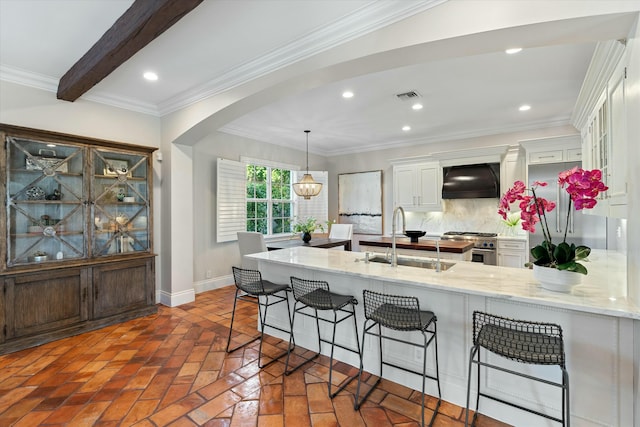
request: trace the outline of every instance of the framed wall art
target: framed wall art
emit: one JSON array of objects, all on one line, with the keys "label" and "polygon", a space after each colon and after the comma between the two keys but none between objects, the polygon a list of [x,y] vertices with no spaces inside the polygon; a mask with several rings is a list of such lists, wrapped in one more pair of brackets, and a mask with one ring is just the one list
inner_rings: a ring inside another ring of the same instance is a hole
[{"label": "framed wall art", "polygon": [[353,232],[360,234],[382,234],[383,229],[382,212],[382,170],[340,174],[338,174],[338,199],[339,223],[353,224]]}]

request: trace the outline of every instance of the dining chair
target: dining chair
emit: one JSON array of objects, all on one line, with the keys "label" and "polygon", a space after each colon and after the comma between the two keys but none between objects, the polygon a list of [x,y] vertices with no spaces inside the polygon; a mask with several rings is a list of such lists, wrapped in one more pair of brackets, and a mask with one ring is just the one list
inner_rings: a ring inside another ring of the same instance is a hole
[{"label": "dining chair", "polygon": [[352,239],[353,229],[353,224],[332,224],[330,228],[330,232],[329,237],[331,239]]},{"label": "dining chair", "polygon": [[258,269],[258,261],[254,259],[246,258],[243,256],[245,255],[263,252],[267,252],[267,249],[263,234],[258,232],[237,232],[239,250],[241,257],[241,264],[243,268]]},{"label": "dining chair", "polygon": [[[340,239],[344,240],[346,239],[351,240],[353,232],[353,224],[331,224],[328,239]],[[336,250],[342,250],[342,247],[329,248],[329,249]]]}]

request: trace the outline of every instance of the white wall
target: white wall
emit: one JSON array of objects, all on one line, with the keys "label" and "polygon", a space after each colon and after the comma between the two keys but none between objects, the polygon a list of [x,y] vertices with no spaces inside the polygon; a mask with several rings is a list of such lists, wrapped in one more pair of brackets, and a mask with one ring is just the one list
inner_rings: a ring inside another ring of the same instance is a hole
[{"label": "white wall", "polygon": [[[628,204],[629,219],[634,218],[633,214],[640,212],[640,192],[638,186],[640,179],[640,119],[640,62],[640,23],[636,21],[636,25],[627,41],[627,51],[628,57],[626,99],[628,133],[627,134],[628,160],[628,187],[629,191]],[[627,225],[628,255],[629,259],[628,276],[631,284],[630,295],[638,306],[640,306],[640,221],[630,220]]]},{"label": "white wall", "polygon": [[[237,136],[217,132],[208,136],[193,146],[193,206],[194,210],[193,221],[194,238],[193,243],[193,275],[197,291],[214,288],[220,284],[230,284],[228,277],[231,273],[231,265],[240,265],[240,257],[237,242],[217,243],[215,226],[216,210],[216,161],[218,157],[239,161],[243,155],[261,159],[297,165],[305,169],[305,152],[260,142]],[[309,166],[311,170],[325,170],[327,163],[325,157],[309,154]],[[301,146],[304,146],[304,136],[301,129]],[[212,278],[206,278],[208,270]]]},{"label": "white wall", "polygon": [[[629,297],[640,307],[640,223],[637,219],[637,214],[640,210],[640,191],[638,185],[640,181],[640,124],[640,65],[640,23],[636,20],[636,26],[630,34],[627,43],[628,57],[626,101],[628,134],[627,132],[628,162],[628,204],[629,220],[627,224],[627,253],[628,261],[627,272]],[[635,417],[636,425],[640,424],[640,321],[634,321],[635,332],[634,336],[635,344],[634,370],[635,374],[634,379]]]},{"label": "white wall", "polygon": [[80,99],[72,103],[65,101],[57,100],[55,93],[3,81],[0,81],[0,122],[2,123],[96,138],[152,147],[159,147],[160,141],[160,119],[155,117]]}]

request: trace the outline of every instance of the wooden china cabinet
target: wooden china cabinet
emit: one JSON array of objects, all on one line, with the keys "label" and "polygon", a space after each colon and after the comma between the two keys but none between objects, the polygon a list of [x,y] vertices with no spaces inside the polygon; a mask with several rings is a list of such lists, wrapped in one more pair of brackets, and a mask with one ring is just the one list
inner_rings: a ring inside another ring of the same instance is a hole
[{"label": "wooden china cabinet", "polygon": [[0,355],[155,312],[155,259],[152,235],[152,148],[0,124],[0,137],[4,145],[0,158],[0,194],[5,202],[0,217],[0,273]]}]

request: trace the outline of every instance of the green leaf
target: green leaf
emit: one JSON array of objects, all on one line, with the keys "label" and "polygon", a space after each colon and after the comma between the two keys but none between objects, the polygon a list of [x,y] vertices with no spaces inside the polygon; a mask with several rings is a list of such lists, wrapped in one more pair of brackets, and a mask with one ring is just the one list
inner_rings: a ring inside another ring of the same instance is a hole
[{"label": "green leaf", "polygon": [[565,242],[561,242],[553,251],[553,255],[558,265],[567,263],[575,259],[575,245],[572,244],[571,246]]},{"label": "green leaf", "polygon": [[588,272],[586,268],[582,264],[576,263],[576,267],[574,271],[582,274],[587,275]]},{"label": "green leaf", "polygon": [[578,260],[584,259],[588,257],[592,249],[586,246],[579,246],[576,248],[575,255],[575,259]]},{"label": "green leaf", "polygon": [[539,265],[543,265],[551,262],[552,260],[550,259],[548,250],[542,245],[538,245],[531,249],[530,252],[533,257],[536,261],[535,264]]},{"label": "green leaf", "polygon": [[586,275],[587,274],[587,270],[583,265],[578,263],[573,260],[570,261],[562,264],[558,264],[557,267],[558,270],[562,270],[574,272]]}]

